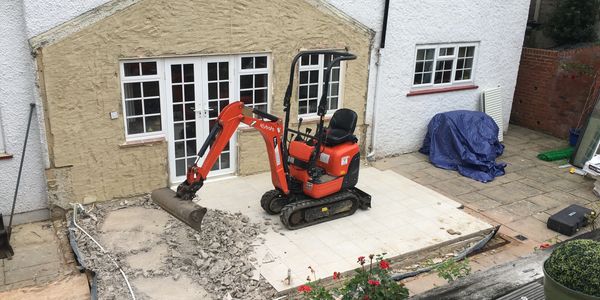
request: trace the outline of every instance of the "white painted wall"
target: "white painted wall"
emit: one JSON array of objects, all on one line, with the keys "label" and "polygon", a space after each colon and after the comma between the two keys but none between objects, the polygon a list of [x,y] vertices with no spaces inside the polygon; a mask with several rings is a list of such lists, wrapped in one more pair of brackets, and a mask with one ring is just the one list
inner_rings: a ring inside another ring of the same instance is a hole
[{"label": "white painted wall", "polygon": [[[516,0],[497,1],[493,0],[472,1],[466,0],[445,1],[431,0],[412,1],[408,0],[393,0],[390,5],[386,43],[380,63],[379,80],[376,91],[370,90],[370,95],[376,94],[375,117],[375,148],[377,157],[414,151],[421,146],[429,121],[436,113],[460,109],[478,110],[480,93],[485,90],[500,85],[504,104],[504,130],[507,129],[512,103],[529,6],[528,1]],[[475,84],[479,86],[478,90],[461,91],[411,97],[405,95],[411,91],[416,45],[428,43],[450,43],[453,42],[480,42],[475,70]],[[375,30],[380,31],[384,0],[368,1],[326,0],[339,9]],[[376,69],[372,64],[370,80],[372,86]],[[372,107],[374,98],[370,97],[368,106]],[[376,56],[376,50],[371,53]]]},{"label": "white painted wall", "polygon": [[[26,31],[29,38],[44,32],[54,27],[72,19],[87,11],[92,9],[109,1],[110,0],[63,0],[59,1],[53,0],[21,0],[24,6],[27,29]],[[8,0],[12,1],[16,0]]]},{"label": "white painted wall", "polygon": [[[22,0],[5,0],[0,3],[0,19],[3,23],[0,27],[0,120],[4,136],[5,152],[12,154],[13,158],[0,161],[0,212],[7,216],[10,212],[27,124],[30,107],[30,103],[35,102],[35,73],[33,60],[26,36],[26,28]],[[43,155],[38,115],[36,110],[32,124],[31,130],[15,212],[35,212],[36,218],[47,216],[45,209],[47,205],[46,192],[46,184],[44,172],[45,162]]]}]

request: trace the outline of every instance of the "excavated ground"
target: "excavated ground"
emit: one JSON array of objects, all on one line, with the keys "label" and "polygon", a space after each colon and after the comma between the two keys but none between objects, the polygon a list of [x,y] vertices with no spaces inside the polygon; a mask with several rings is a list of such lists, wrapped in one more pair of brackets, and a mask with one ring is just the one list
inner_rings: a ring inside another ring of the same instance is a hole
[{"label": "excavated ground", "polygon": [[101,244],[107,250],[106,254],[92,241],[79,230],[74,228],[78,248],[85,266],[97,273],[98,299],[125,299],[130,298],[129,290],[121,274],[110,257],[114,258],[126,274],[138,299],[272,299],[276,292],[259,274],[251,264],[253,249],[265,241],[260,236],[269,229],[268,224],[253,223],[247,216],[215,210],[209,210],[204,219],[201,233],[193,230],[169,215],[153,203],[148,196],[131,199],[107,202],[86,208],[87,212],[78,215],[77,223]]}]

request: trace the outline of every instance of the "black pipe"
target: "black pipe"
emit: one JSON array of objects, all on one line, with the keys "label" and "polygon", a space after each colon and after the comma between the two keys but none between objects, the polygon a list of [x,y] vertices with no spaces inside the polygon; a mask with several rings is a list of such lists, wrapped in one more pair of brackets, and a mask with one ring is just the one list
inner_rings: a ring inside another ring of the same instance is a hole
[{"label": "black pipe", "polygon": [[387,28],[388,19],[389,7],[390,2],[389,0],[385,0],[385,3],[383,21],[382,28],[380,46],[381,49],[385,48],[385,44]]},{"label": "black pipe", "polygon": [[15,207],[17,198],[22,171],[27,144],[33,112],[36,105],[35,103],[30,103],[30,110],[28,122],[25,139],[21,157],[18,175],[16,185],[12,206],[11,213],[9,221],[8,230],[8,239],[10,240],[12,229],[12,224]]}]

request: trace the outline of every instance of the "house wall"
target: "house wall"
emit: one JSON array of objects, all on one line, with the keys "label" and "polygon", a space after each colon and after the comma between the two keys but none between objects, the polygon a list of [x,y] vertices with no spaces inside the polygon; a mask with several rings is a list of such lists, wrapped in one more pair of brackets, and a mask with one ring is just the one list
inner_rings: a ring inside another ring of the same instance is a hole
[{"label": "house wall", "polygon": [[[10,154],[13,158],[0,154],[0,199],[0,212],[6,216],[10,213],[26,130],[30,107],[29,103],[35,103],[35,71],[30,49],[27,42],[25,21],[21,1],[4,1],[0,6],[0,19],[3,23],[0,29],[0,127],[3,133],[6,154]],[[23,169],[15,213],[19,214],[13,222],[17,223],[47,218],[48,214],[45,187],[43,149],[38,118],[42,111],[36,110],[33,117]]]},{"label": "house wall", "polygon": [[[481,91],[501,85],[502,91],[504,118],[504,126],[503,130],[507,130],[520,56],[527,19],[529,3],[521,0],[498,1],[491,0],[479,1],[462,0],[441,2],[435,0],[413,1],[390,1],[386,45],[379,60],[378,82],[374,100],[375,135],[374,144],[377,157],[414,151],[420,147],[429,121],[436,113],[460,109],[478,110]],[[479,42],[476,60],[474,84],[480,87],[474,90],[406,97],[412,87],[416,45],[431,43],[451,43],[454,42]],[[382,28],[379,20],[381,13],[373,13],[373,3],[362,1],[327,0],[340,9],[375,30]]]},{"label": "house wall", "polygon": [[[53,184],[52,191],[66,196],[55,199],[60,206],[62,200],[91,202],[149,192],[153,189],[167,185],[167,148],[164,142],[132,147],[122,147],[125,141],[124,124],[121,113],[119,119],[110,120],[109,111],[122,111],[119,72],[119,59],[149,57],[194,56],[250,52],[271,52],[273,61],[272,113],[281,114],[283,96],[289,74],[289,62],[300,49],[347,49],[357,55],[358,59],[348,63],[345,74],[343,106],[353,109],[359,114],[359,136],[363,128],[368,76],[369,47],[373,33],[319,4],[308,1],[233,0],[214,2],[144,0],[38,50],[44,85],[52,166],[47,172]],[[268,168],[263,142],[255,131],[240,131],[238,139],[241,160],[238,172],[246,174],[262,171]]]},{"label": "house wall", "polygon": [[600,88],[600,80],[594,81],[596,71],[600,77],[600,45],[582,48],[559,51],[529,48],[523,50],[511,119],[511,123],[550,134],[557,137],[566,139],[569,135],[569,129],[583,127],[592,108],[593,104],[586,109],[586,100],[595,99],[593,90],[597,93]]}]

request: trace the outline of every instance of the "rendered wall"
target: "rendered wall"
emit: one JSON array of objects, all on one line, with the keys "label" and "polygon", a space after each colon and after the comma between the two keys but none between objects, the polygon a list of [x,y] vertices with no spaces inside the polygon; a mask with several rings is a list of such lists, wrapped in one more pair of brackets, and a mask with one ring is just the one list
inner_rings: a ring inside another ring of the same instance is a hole
[{"label": "rendered wall", "polygon": [[[144,0],[61,40],[40,49],[47,113],[49,142],[53,167],[47,172],[53,191],[77,201],[93,201],[144,193],[167,185],[167,143],[158,143],[136,147],[120,147],[125,141],[120,90],[119,60],[123,58],[220,54],[250,52],[271,52],[273,60],[273,77],[272,112],[281,115],[281,103],[289,74],[289,62],[300,49],[346,49],[358,55],[358,59],[349,63],[346,69],[343,106],[356,110],[359,116],[359,124],[363,124],[367,90],[369,49],[372,33],[322,6],[304,1],[289,0],[276,2],[265,0],[190,1],[172,1]],[[238,136],[241,159],[239,169],[243,175],[268,169],[262,138],[252,131],[242,131]],[[116,120],[109,120],[110,111],[119,111],[121,116]]]},{"label": "rendered wall", "polygon": [[[10,213],[17,176],[30,108],[29,104],[35,102],[35,71],[31,54],[25,34],[26,30],[21,1],[11,0],[0,3],[0,19],[3,23],[0,27],[0,121],[4,136],[5,152],[14,156],[10,158],[0,159],[0,212],[6,216]],[[20,213],[30,212],[29,217],[23,215],[18,222],[34,220],[47,217],[44,169],[45,163],[43,158],[38,117],[40,112],[36,111],[33,117],[20,187],[15,212]]]},{"label": "rendered wall", "polygon": [[[379,63],[379,83],[375,92],[375,141],[376,157],[415,151],[420,147],[429,121],[436,113],[459,109],[478,110],[480,92],[501,85],[502,89],[505,131],[507,129],[528,13],[529,2],[520,0],[497,1],[493,0],[475,1],[462,0],[452,1],[425,0],[421,1],[390,1],[386,45]],[[451,43],[454,42],[480,42],[475,69],[475,84],[480,88],[475,90],[407,97],[412,85],[416,45],[431,43]],[[382,13],[375,12],[382,8],[383,0],[375,2],[357,1],[327,0],[341,10],[375,30],[380,30],[381,26],[379,20]]]}]

